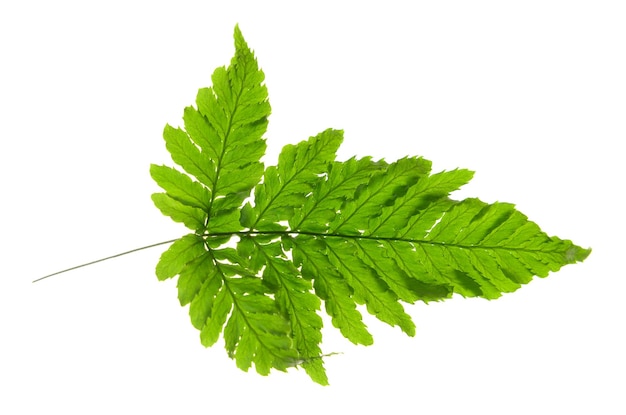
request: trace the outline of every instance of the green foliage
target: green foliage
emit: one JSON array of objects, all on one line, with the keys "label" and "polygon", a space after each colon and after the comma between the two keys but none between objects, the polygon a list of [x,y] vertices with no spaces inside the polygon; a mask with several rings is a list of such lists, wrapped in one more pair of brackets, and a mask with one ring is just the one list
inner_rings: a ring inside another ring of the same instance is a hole
[{"label": "green foliage", "polygon": [[454,293],[467,297],[498,298],[502,293],[514,291],[536,276],[544,277],[564,265],[585,259],[591,251],[555,237],[549,237],[509,203],[487,204],[476,199],[452,200],[448,195],[470,180],[473,172],[461,169],[431,174],[431,163],[423,158],[407,157],[391,163],[366,158],[337,161],[334,157],[343,137],[342,131],[329,129],[298,144],[284,146],[276,166],[265,167],[260,161],[267,147],[263,138],[271,111],[263,76],[239,29],[235,28],[235,55],[228,67],[217,68],[212,77],[213,87],[199,90],[195,106],[184,110],[184,129],[165,126],[164,139],[173,159],[187,174],[166,166],[151,165],[152,177],[165,192],[152,195],[155,205],[165,214],[193,231],[175,242],[162,256],[155,270],[160,281],[178,275],[179,303],[189,306],[192,324],[199,330],[202,344],[209,347],[223,337],[227,353],[245,371],[253,365],[258,373],[265,375],[273,368],[280,370],[301,365],[315,382],[327,384],[320,345],[322,340],[322,303],[334,326],[352,343],[368,345],[374,342],[361,318],[362,309],[413,337],[416,328],[402,303],[437,301],[452,297]]}]

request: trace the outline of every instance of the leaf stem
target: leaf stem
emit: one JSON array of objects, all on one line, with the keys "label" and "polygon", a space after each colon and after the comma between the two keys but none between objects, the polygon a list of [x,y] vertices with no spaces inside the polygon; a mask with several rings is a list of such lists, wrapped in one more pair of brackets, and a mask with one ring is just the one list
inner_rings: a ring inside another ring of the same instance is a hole
[{"label": "leaf stem", "polygon": [[66,269],[50,274],[32,281],[34,283],[53,276],[57,275],[80,268],[88,266],[94,264],[125,255],[154,247],[167,244],[172,243],[180,238],[170,240],[161,242],[145,246],[120,253],[93,261],[79,265]]},{"label": "leaf stem", "polygon": [[245,231],[225,232],[205,233],[200,236],[207,237],[234,236],[274,235],[278,236],[299,235],[305,235],[317,237],[331,237],[344,239],[363,240],[385,241],[394,242],[408,242],[416,244],[422,244],[469,249],[489,249],[494,250],[505,249],[526,252],[553,252],[543,250],[539,248],[534,249],[530,248],[514,248],[501,245],[486,246],[480,245],[464,244],[444,242],[433,240],[398,237],[387,237],[363,234],[352,234],[328,233],[309,231],[287,230],[276,231],[271,230],[265,231],[255,231],[251,230]]}]

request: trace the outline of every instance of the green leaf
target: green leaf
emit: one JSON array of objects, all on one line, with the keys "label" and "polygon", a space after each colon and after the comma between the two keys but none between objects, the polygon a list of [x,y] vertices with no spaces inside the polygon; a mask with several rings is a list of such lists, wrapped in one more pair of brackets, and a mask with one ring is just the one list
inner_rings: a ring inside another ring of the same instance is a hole
[{"label": "green leaf", "polygon": [[366,326],[362,321],[362,315],[356,308],[356,303],[352,296],[353,291],[339,273],[328,257],[326,245],[322,239],[305,236],[299,236],[294,241],[294,248],[293,252],[294,262],[302,267],[302,277],[314,281],[315,294],[324,301],[327,313],[331,316],[333,325],[349,340],[355,344],[372,345],[373,339]]},{"label": "green leaf", "polygon": [[259,181],[263,173],[263,164],[259,161],[265,151],[265,141],[262,137],[267,127],[267,118],[271,111],[266,87],[262,84],[265,76],[259,68],[253,53],[248,47],[239,29],[235,29],[236,53],[228,68],[218,68],[213,75],[213,87],[200,89],[196,101],[198,110],[187,108],[185,112],[185,126],[196,143],[215,165],[215,179],[211,188],[213,200],[217,197],[242,192],[249,192]]},{"label": "green leaf", "polygon": [[152,164],[150,170],[151,177],[156,181],[158,185],[164,189],[171,198],[187,206],[197,208],[206,211],[210,205],[211,196],[209,190],[199,182],[194,181],[188,176],[171,167],[154,165]]},{"label": "green leaf", "polygon": [[262,228],[267,224],[289,219],[293,214],[294,208],[303,204],[307,196],[313,189],[319,179],[319,175],[326,172],[330,163],[334,160],[336,152],[343,139],[343,131],[328,129],[318,135],[296,145],[286,145],[280,154],[278,164],[275,168],[270,167],[266,170],[263,183],[257,186],[255,192],[255,220],[251,228]]},{"label": "green leaf", "polygon": [[383,208],[391,205],[400,197],[405,194],[410,185],[414,185],[420,177],[424,177],[430,171],[431,163],[423,158],[407,157],[391,164],[380,174],[373,175],[366,186],[360,187],[355,199],[346,203],[342,207],[341,212],[330,225],[330,231],[338,233],[360,234],[370,219],[379,216]]},{"label": "green leaf", "polygon": [[329,384],[323,358],[335,354],[322,352],[322,309],[330,316],[333,326],[353,344],[372,345],[373,338],[362,319],[363,308],[380,320],[414,337],[415,325],[404,306],[417,302],[444,301],[457,295],[493,299],[516,290],[537,276],[544,277],[565,265],[585,260],[591,251],[547,234],[509,203],[488,204],[477,199],[454,200],[452,193],[472,179],[472,171],[461,169],[432,173],[431,162],[420,157],[406,157],[393,162],[375,161],[370,157],[335,160],[344,133],[330,128],[297,144],[284,146],[274,167],[262,165],[270,107],[262,71],[237,26],[235,30],[235,55],[228,66],[214,70],[211,87],[199,90],[195,107],[186,107],[183,116],[184,129],[165,126],[164,141],[173,161],[186,173],[171,167],[151,165],[151,175],[164,192],[151,196],[161,212],[196,232],[176,240],[160,258],[156,272],[161,281],[179,275],[177,286],[180,305],[189,305],[190,322],[199,330],[202,345],[213,346],[222,336],[227,353],[243,371],[253,367],[260,375],[300,365],[316,383]]},{"label": "green leaf", "polygon": [[453,191],[457,190],[472,178],[473,172],[462,169],[459,169],[447,172],[442,172],[428,176],[420,177],[415,185],[409,187],[406,193],[398,199],[394,200],[393,205],[384,207],[380,215],[373,218],[369,224],[368,234],[379,236],[395,236],[398,229],[404,228],[411,217],[425,208],[432,202],[445,198]]},{"label": "green leaf", "polygon": [[[191,303],[206,283],[208,279],[215,279],[215,269],[212,265],[211,257],[207,252],[203,250],[201,255],[186,263],[184,267],[179,272],[179,276],[177,284],[179,299],[181,306]],[[215,283],[208,283],[211,285]]]},{"label": "green leaf", "polygon": [[188,173],[196,177],[198,181],[205,184],[210,190],[214,187],[216,168],[214,160],[207,157],[198,149],[184,130],[166,125],[163,134],[166,143],[166,147],[172,157],[172,160],[179,165]]},{"label": "green leaf", "polygon": [[[322,339],[322,320],[317,311],[320,307],[320,299],[311,292],[312,286],[311,282],[300,277],[299,272],[292,261],[288,260],[279,241],[267,244],[256,244],[254,253],[258,253],[265,266],[262,276],[265,283],[270,286],[271,290],[274,294],[279,309],[283,315],[287,316],[291,324],[291,332],[293,337],[295,350],[301,360],[319,357],[322,353],[320,346]],[[305,370],[316,382],[324,384],[328,383],[323,365],[323,361],[316,359],[303,366]]]},{"label": "green leaf", "polygon": [[202,232],[207,215],[205,212],[200,209],[188,206],[178,201],[166,193],[156,193],[152,195],[152,199],[155,205],[164,215],[169,216],[176,222],[183,223],[188,228],[192,230]]},{"label": "green leaf", "polygon": [[171,278],[180,273],[188,263],[204,254],[204,250],[203,246],[204,242],[202,238],[193,234],[184,236],[173,243],[161,256],[156,268],[156,274],[159,280],[163,280]]},{"label": "green leaf", "polygon": [[334,265],[353,290],[355,301],[366,305],[369,312],[381,320],[393,326],[397,325],[410,336],[415,336],[415,326],[410,317],[404,310],[397,297],[389,288],[382,278],[376,274],[375,270],[368,266],[359,258],[357,248],[351,240],[339,240],[335,238],[328,238],[326,242],[328,247],[328,254],[330,262]]},{"label": "green leaf", "polygon": [[358,159],[352,158],[345,162],[334,162],[328,165],[329,169],[326,181],[318,178],[316,187],[313,192],[317,197],[307,197],[302,207],[296,207],[294,215],[289,221],[290,228],[305,231],[321,232],[328,229],[328,225],[336,216],[341,207],[345,202],[353,200],[356,192],[368,183],[372,176],[383,171],[388,166],[383,162],[374,162],[369,158]]}]

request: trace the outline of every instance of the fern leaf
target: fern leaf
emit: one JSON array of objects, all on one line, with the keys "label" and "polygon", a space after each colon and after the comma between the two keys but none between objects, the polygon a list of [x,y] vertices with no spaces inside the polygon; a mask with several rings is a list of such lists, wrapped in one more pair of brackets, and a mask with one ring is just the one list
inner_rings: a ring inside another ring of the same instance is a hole
[{"label": "fern leaf", "polygon": [[203,246],[204,242],[203,238],[195,234],[191,234],[182,237],[171,245],[161,256],[156,268],[156,274],[159,280],[169,279],[182,272],[188,263],[203,254],[204,250]]},{"label": "fern leaf", "polygon": [[152,195],[152,199],[156,207],[165,215],[170,217],[176,222],[182,223],[188,228],[198,232],[202,232],[205,226],[204,223],[207,216],[203,210],[183,204],[175,199],[167,193],[156,193]]},{"label": "fern leaf", "polygon": [[326,242],[328,247],[328,256],[330,261],[339,271],[342,276],[353,290],[355,302],[366,305],[368,312],[385,322],[393,326],[397,325],[410,336],[415,335],[415,326],[410,317],[404,310],[397,297],[379,276],[358,257],[358,253],[354,243],[350,240],[342,241],[335,238],[328,238]]},{"label": "fern leaf", "polygon": [[187,206],[205,211],[209,208],[211,197],[209,190],[199,182],[191,180],[191,178],[175,169],[165,166],[151,165],[150,174],[160,187],[164,189],[171,198]]},{"label": "fern leaf", "polygon": [[[267,127],[267,118],[271,111],[267,96],[267,88],[263,85],[264,75],[237,27],[235,31],[236,54],[228,68],[217,68],[213,75],[213,87],[200,89],[196,100],[197,108],[187,107],[183,116],[186,131],[166,126],[164,138],[174,161],[205,185],[207,195],[201,195],[200,189],[185,182],[185,187],[174,193],[162,177],[165,170],[153,167],[152,176],[160,185],[169,187],[168,194],[183,203],[191,201],[183,193],[199,198],[205,207],[208,221],[206,228],[213,232],[219,232],[227,228],[232,230],[240,215],[234,211],[248,195],[250,191],[259,181],[263,173],[263,165],[260,161],[267,147],[262,137]],[[174,180],[172,172],[167,172],[169,181]],[[183,214],[179,214],[175,220],[182,221]],[[231,216],[225,221],[222,215]]]},{"label": "fern leaf", "polygon": [[412,215],[428,206],[432,202],[443,198],[447,198],[450,193],[458,189],[472,178],[473,172],[462,169],[458,169],[452,171],[442,172],[428,176],[420,177],[417,183],[409,187],[406,193],[402,196],[394,201],[393,205],[384,207],[380,215],[373,218],[369,224],[368,234],[380,236],[387,236],[396,235],[398,229],[404,228]]},{"label": "fern leaf", "polygon": [[416,234],[417,227],[399,232],[405,240],[411,240],[413,250],[404,249],[400,257],[408,258],[403,263],[415,278],[421,278],[426,273],[439,283],[450,285],[455,291],[465,296],[480,296],[491,299],[499,297],[503,292],[512,292],[531,280],[533,276],[546,277],[549,271],[557,271],[561,266],[584,259],[591,251],[575,246],[572,242],[549,237],[510,204],[498,203],[490,205],[475,199],[467,199],[453,205],[440,216],[439,221],[425,232],[422,226]]},{"label": "fern leaf", "polygon": [[317,383],[328,384],[328,382],[321,359],[304,360],[303,357],[316,357],[322,354],[320,347],[322,339],[322,320],[317,312],[320,307],[320,299],[311,292],[312,286],[311,282],[300,277],[300,273],[292,261],[288,260],[279,241],[266,244],[259,244],[257,239],[253,238],[255,245],[255,253],[263,257],[258,263],[262,262],[265,266],[262,274],[263,280],[270,288],[274,294],[279,310],[290,320],[295,349],[300,359],[304,361],[303,368]]},{"label": "fern leaf", "polygon": [[357,190],[366,185],[373,175],[382,172],[387,164],[383,162],[372,162],[370,158],[357,159],[353,158],[345,162],[334,162],[328,166],[329,169],[326,180],[318,179],[316,187],[313,192],[317,196],[306,198],[303,206],[295,209],[294,214],[289,221],[290,229],[296,229],[302,231],[322,232],[327,230],[330,222],[335,218],[337,213],[345,202],[354,199]]},{"label": "fern leaf", "polygon": [[346,281],[339,273],[336,268],[329,259],[326,246],[321,238],[312,238],[308,236],[300,236],[293,241],[294,247],[293,254],[295,263],[301,266],[303,277],[314,281],[314,289],[317,296],[324,301],[326,311],[331,318],[334,326],[339,329],[346,338],[355,344],[372,345],[373,339],[366,326],[362,321],[362,315],[356,308],[356,304],[352,295],[353,291]]},{"label": "fern leaf", "polygon": [[374,161],[369,157],[336,161],[336,152],[343,139],[343,131],[330,129],[297,144],[284,146],[276,165],[265,168],[260,161],[266,148],[264,135],[270,110],[264,76],[237,26],[235,30],[235,55],[228,67],[218,68],[212,75],[213,86],[199,90],[195,106],[184,109],[184,129],[166,126],[163,135],[172,158],[186,173],[170,167],[152,165],[150,171],[157,184],[166,192],[151,196],[161,212],[192,230],[165,250],[156,267],[157,278],[163,280],[178,275],[178,297],[182,306],[188,305],[192,324],[200,331],[200,341],[207,347],[215,344],[222,335],[228,355],[246,372],[253,366],[260,375],[300,365],[316,383],[328,384],[323,358],[321,308],[330,316],[333,325],[353,344],[371,345],[374,341],[362,319],[362,309],[413,337],[416,327],[404,308],[404,304],[444,300],[458,295],[491,299],[516,290],[536,276],[544,277],[565,265],[584,260],[591,253],[568,240],[548,236],[510,203],[487,204],[477,199],[453,200],[450,194],[471,180],[473,172],[462,169],[431,173],[431,162],[421,157],[406,157],[394,162]]},{"label": "fern leaf", "polygon": [[276,229],[275,223],[283,220],[287,220],[292,216],[295,207],[303,204],[307,194],[311,192],[318,181],[318,175],[325,173],[330,163],[334,160],[336,151],[343,140],[343,135],[341,131],[329,129],[318,135],[296,145],[288,145],[284,147],[279,156],[279,161],[277,167],[270,167],[266,169],[263,183],[258,185],[255,190],[255,207],[248,220],[250,229],[269,229],[264,225],[269,225],[271,229]]},{"label": "fern leaf", "polygon": [[[353,242],[355,246],[355,256],[366,265],[373,270],[376,276],[384,281],[387,287],[401,300],[408,303],[413,303],[418,300],[425,300],[424,291],[424,284],[421,284],[419,280],[411,277],[408,273],[395,262],[391,249],[390,244],[370,239],[358,239]],[[449,289],[444,292],[439,292],[445,296],[449,293]]]},{"label": "fern leaf", "polygon": [[338,233],[360,234],[364,227],[364,224],[372,218],[378,216],[384,206],[388,206],[404,193],[409,186],[417,182],[418,178],[428,174],[432,164],[423,158],[407,157],[389,165],[383,174],[374,175],[366,186],[359,188],[359,192],[354,200],[342,206],[341,212],[330,225],[330,231]]},{"label": "fern leaf", "polygon": [[190,311],[193,323],[201,331],[200,336],[202,344],[208,347],[216,342],[223,330],[228,354],[236,360],[237,366],[243,370],[248,370],[254,361],[257,372],[264,375],[269,373],[269,368],[274,367],[284,370],[295,357],[291,343],[289,323],[279,311],[274,300],[268,296],[261,280],[242,267],[236,264],[226,264],[219,261],[220,250],[208,250],[214,266],[202,269],[190,263],[187,268],[194,267],[190,272],[196,272],[196,278],[201,279],[206,276],[198,293],[191,302]]}]

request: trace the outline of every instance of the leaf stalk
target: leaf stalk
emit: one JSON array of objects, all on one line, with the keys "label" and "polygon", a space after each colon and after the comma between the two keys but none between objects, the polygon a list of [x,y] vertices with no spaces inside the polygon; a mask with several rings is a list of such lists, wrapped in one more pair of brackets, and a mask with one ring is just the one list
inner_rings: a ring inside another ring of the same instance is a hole
[{"label": "leaf stalk", "polygon": [[47,275],[32,281],[32,283],[35,283],[53,276],[84,267],[118,257],[120,257],[128,254],[147,249],[154,247],[172,243],[176,241],[179,238],[153,244],[134,249],[103,258],[69,268],[49,274]]}]

